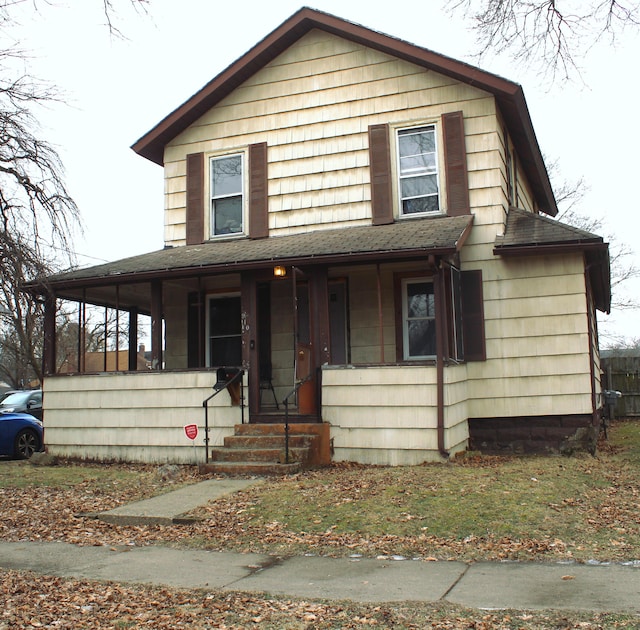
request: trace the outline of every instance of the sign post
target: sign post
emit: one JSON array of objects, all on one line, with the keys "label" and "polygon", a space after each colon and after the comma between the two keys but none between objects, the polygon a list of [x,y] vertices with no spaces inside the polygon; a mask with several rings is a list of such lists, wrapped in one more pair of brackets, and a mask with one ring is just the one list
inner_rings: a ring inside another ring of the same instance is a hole
[{"label": "sign post", "polygon": [[[195,424],[184,425],[184,431],[187,438],[191,440],[193,445],[194,451],[194,457],[196,454],[196,449],[195,440],[198,434],[198,426]],[[197,456],[196,459],[197,462]]]}]

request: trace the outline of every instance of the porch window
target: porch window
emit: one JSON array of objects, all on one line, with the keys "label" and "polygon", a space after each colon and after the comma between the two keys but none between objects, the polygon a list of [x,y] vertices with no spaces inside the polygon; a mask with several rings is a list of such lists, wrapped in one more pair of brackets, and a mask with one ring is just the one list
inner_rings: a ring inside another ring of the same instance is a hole
[{"label": "porch window", "polygon": [[439,212],[440,208],[437,161],[436,138],[436,131],[434,125],[409,129],[399,130],[397,139],[399,184],[400,212],[401,216]]},{"label": "porch window", "polygon": [[241,335],[241,297],[237,295],[227,296],[213,296],[209,298],[208,337],[208,363],[209,367],[232,366],[240,366],[242,362]]},{"label": "porch window", "polygon": [[436,354],[435,296],[433,282],[427,278],[414,278],[402,280],[403,351],[404,360],[415,360],[433,358]]},{"label": "porch window", "polygon": [[244,204],[243,177],[243,158],[241,154],[212,158],[210,162],[210,168],[211,182],[210,186],[211,198],[211,236],[234,234],[243,232],[243,208]]}]

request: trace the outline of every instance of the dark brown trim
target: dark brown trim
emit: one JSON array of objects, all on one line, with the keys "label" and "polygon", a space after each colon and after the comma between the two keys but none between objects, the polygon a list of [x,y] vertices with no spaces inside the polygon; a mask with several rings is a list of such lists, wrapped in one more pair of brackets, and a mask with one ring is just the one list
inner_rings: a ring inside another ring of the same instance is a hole
[{"label": "dark brown trim", "polygon": [[248,218],[249,224],[247,233],[249,238],[256,239],[268,237],[269,233],[268,216],[268,173],[267,142],[249,145],[249,195]]},{"label": "dark brown trim", "polygon": [[242,350],[242,366],[248,373],[248,390],[250,422],[253,414],[259,413],[260,400],[259,347],[257,316],[258,301],[256,276],[250,272],[243,272],[241,278],[241,311],[242,323],[241,328]]},{"label": "dark brown trim", "polygon": [[128,368],[131,372],[137,370],[138,366],[137,362],[138,354],[138,311],[135,307],[130,309],[129,310],[129,323],[128,346]]},{"label": "dark brown trim", "polygon": [[314,367],[318,368],[324,364],[329,364],[331,359],[329,312],[329,297],[327,267],[313,267],[310,271],[310,280],[309,284],[311,311],[311,322],[312,346],[314,361]]},{"label": "dark brown trim", "polygon": [[187,366],[191,368],[205,367],[205,332],[206,296],[200,288],[196,291],[187,293]]},{"label": "dark brown trim", "polygon": [[437,423],[437,440],[439,453],[443,458],[448,458],[449,454],[446,450],[445,442],[444,395],[444,363],[446,324],[446,314],[444,306],[444,301],[443,277],[442,268],[439,268],[433,280],[434,284],[434,293],[436,309],[436,316],[435,320],[436,330],[436,401]]},{"label": "dark brown trim", "polygon": [[380,361],[383,365],[385,362],[384,335],[383,300],[382,285],[380,263],[376,265],[377,294],[378,312],[379,346],[380,344]]},{"label": "dark brown trim", "polygon": [[519,245],[495,246],[493,251],[494,255],[507,256],[531,256],[536,255],[541,256],[570,253],[578,251],[608,251],[608,244],[602,243],[600,238],[599,242],[583,242],[577,241],[564,243]]},{"label": "dark brown trim", "polygon": [[391,152],[389,132],[389,126],[385,124],[370,125],[368,131],[371,192],[372,220],[373,225],[381,225],[393,223],[394,219],[392,187],[391,160]]},{"label": "dark brown trim", "polygon": [[[235,273],[249,270],[254,271],[265,270],[271,268],[276,264],[287,266],[305,266],[312,262],[325,265],[346,264],[353,264],[366,262],[405,261],[424,261],[428,255],[447,256],[457,253],[458,247],[445,247],[440,249],[426,249],[405,250],[398,252],[376,252],[354,253],[322,256],[281,258],[269,260],[238,262],[228,262],[217,264],[133,272],[118,275],[118,283],[122,285],[127,284],[138,284],[161,279],[170,279],[190,278],[222,273]],[[112,275],[99,277],[68,280],[61,282],[49,281],[49,286],[55,286],[57,292],[79,288],[92,288],[115,285]]]},{"label": "dark brown trim", "polygon": [[50,294],[46,296],[44,307],[44,337],[43,360],[43,374],[46,376],[55,374],[56,370],[56,318],[57,302],[54,295]]},{"label": "dark brown trim", "polygon": [[189,245],[201,244],[204,240],[204,215],[205,211],[204,192],[204,153],[195,153],[186,156],[186,244]]},{"label": "dark brown trim", "polygon": [[481,270],[461,271],[461,298],[464,357],[464,361],[486,361],[486,348],[483,301],[483,282]]},{"label": "dark brown trim", "polygon": [[463,112],[459,111],[442,114],[442,119],[444,146],[445,180],[447,196],[447,214],[451,216],[470,215],[469,189]]},{"label": "dark brown trim", "polygon": [[152,364],[152,369],[157,370],[161,370],[163,361],[163,349],[162,345],[163,338],[162,329],[163,299],[162,280],[155,280],[151,282],[151,342]]},{"label": "dark brown trim", "polygon": [[493,94],[511,133],[513,143],[528,174],[533,191],[543,212],[555,216],[557,212],[556,202],[529,114],[521,86],[498,76],[459,61],[313,9],[302,8],[273,31],[132,145],[134,151],[159,165],[163,164],[165,145],[250,77],[312,29],[319,29],[450,77]]},{"label": "dark brown trim", "polygon": [[[418,269],[410,271],[393,273],[394,310],[395,346],[395,359],[397,364],[418,363],[423,363],[426,361],[420,360],[404,359],[404,341],[403,328],[404,324],[402,308],[403,304],[404,296],[402,289],[402,283],[404,279],[421,278],[428,278],[434,285],[434,292],[436,303],[436,321],[438,318],[437,295],[435,295],[435,280],[437,273],[435,263],[428,268]],[[433,363],[433,360],[427,360],[426,363]]]}]

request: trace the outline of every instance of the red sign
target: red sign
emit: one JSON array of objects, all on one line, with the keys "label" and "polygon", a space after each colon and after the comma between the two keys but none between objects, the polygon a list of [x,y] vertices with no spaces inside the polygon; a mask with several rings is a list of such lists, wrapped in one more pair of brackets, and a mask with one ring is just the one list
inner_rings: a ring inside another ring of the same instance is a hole
[{"label": "red sign", "polygon": [[198,434],[198,428],[196,424],[191,424],[189,425],[185,425],[184,428],[185,433],[188,439],[195,440]]}]

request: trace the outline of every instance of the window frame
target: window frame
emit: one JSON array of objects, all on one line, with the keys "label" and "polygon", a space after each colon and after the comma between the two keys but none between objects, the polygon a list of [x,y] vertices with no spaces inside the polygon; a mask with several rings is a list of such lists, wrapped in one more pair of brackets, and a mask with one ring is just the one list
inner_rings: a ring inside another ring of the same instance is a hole
[{"label": "window frame", "polygon": [[[247,181],[247,165],[248,161],[244,151],[233,151],[235,152],[208,156],[208,171],[207,188],[208,210],[207,221],[208,219],[208,239],[232,238],[246,235],[247,217],[247,192],[248,188]],[[213,163],[240,157],[240,191],[231,193],[214,196],[213,191]],[[240,219],[241,221],[240,230],[216,233],[215,200],[235,198],[240,197]]]},{"label": "window frame", "polygon": [[[419,275],[415,275],[400,278],[400,290],[401,336],[402,343],[401,354],[402,360],[407,362],[418,361],[434,361],[437,355],[437,325],[436,320],[438,311],[435,279],[431,276]],[[433,323],[434,347],[434,353],[427,355],[410,355],[409,332],[409,323],[410,317],[408,311],[408,286],[414,284],[430,284],[432,291],[430,295],[433,295],[433,315],[428,317],[412,318],[415,320],[427,320]]]},{"label": "window frame", "polygon": [[[396,205],[399,219],[404,219],[416,217],[435,216],[443,213],[445,205],[444,190],[441,180],[441,174],[443,170],[441,140],[440,135],[441,131],[440,126],[434,121],[414,124],[407,126],[399,126],[394,128],[395,155],[395,172],[394,177],[397,200]],[[436,195],[427,195],[412,197],[406,199],[419,199],[424,197],[435,196],[438,202],[436,210],[409,213],[404,211],[402,188],[402,181],[419,175],[403,175],[401,166],[400,143],[400,137],[423,129],[433,131],[435,160],[434,165],[434,172],[423,173],[427,175],[435,175]]]},{"label": "window frame", "polygon": [[[206,300],[205,323],[205,363],[206,367],[238,367],[240,366],[221,366],[212,364],[211,347],[211,341],[214,335],[212,335],[211,316],[211,302],[215,300],[234,298],[240,299],[240,313],[241,311],[241,293],[238,291],[226,291],[226,292],[206,294]],[[242,346],[242,323],[240,317],[237,322],[238,328],[238,334],[233,334],[215,335],[215,339],[224,338],[238,337],[240,345],[240,362],[241,364]]]}]

